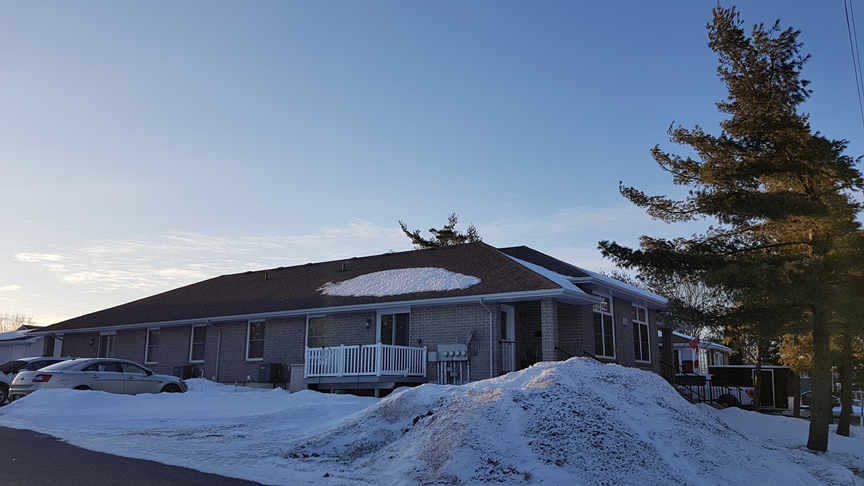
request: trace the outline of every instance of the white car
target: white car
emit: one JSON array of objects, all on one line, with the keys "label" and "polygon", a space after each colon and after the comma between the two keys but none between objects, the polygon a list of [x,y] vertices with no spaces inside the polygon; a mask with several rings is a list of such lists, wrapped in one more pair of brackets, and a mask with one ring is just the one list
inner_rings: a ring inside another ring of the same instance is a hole
[{"label": "white car", "polygon": [[0,407],[9,399],[9,392],[13,379],[19,372],[28,371],[35,371],[47,366],[70,359],[67,357],[27,357],[10,361],[0,365]]},{"label": "white car", "polygon": [[174,376],[157,374],[137,363],[127,360],[108,358],[76,358],[49,366],[38,371],[30,371],[19,373],[13,381],[9,394],[13,401],[40,389],[53,388],[63,388],[81,390],[96,390],[122,394],[157,393],[165,392],[172,393],[181,393],[187,391],[187,385],[183,380]]}]

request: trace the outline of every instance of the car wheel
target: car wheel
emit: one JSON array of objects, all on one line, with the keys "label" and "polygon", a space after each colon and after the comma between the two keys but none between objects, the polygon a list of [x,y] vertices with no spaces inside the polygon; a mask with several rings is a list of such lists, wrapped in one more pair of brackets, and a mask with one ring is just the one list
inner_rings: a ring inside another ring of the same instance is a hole
[{"label": "car wheel", "polygon": [[8,391],[8,387],[4,384],[0,384],[0,406],[2,406],[6,404],[8,397],[9,399]]},{"label": "car wheel", "polygon": [[727,394],[721,396],[717,399],[717,403],[726,407],[737,407],[741,405],[738,399],[731,395]]},{"label": "car wheel", "polygon": [[180,393],[181,391],[179,387],[177,385],[173,384],[167,384],[161,391],[161,392],[170,393]]},{"label": "car wheel", "polygon": [[82,385],[75,387],[74,390],[92,390],[90,387]]}]

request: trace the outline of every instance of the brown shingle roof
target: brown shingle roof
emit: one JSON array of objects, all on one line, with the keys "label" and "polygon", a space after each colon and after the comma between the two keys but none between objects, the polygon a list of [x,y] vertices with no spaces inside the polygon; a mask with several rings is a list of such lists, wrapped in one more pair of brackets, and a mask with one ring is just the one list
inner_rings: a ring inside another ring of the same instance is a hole
[{"label": "brown shingle roof", "polygon": [[543,267],[561,275],[572,277],[588,277],[589,275],[577,267],[535,250],[526,246],[516,246],[518,247],[498,248],[499,251],[515,258]]},{"label": "brown shingle roof", "polygon": [[[225,317],[355,305],[496,294],[542,290],[560,289],[559,285],[519,264],[485,243],[473,243],[435,249],[418,250],[221,276],[55,324],[43,329],[48,332]],[[444,291],[422,292],[382,297],[351,297],[324,295],[318,289],[327,282],[340,282],[378,271],[421,267],[433,267],[480,278],[483,282],[464,289]]]}]

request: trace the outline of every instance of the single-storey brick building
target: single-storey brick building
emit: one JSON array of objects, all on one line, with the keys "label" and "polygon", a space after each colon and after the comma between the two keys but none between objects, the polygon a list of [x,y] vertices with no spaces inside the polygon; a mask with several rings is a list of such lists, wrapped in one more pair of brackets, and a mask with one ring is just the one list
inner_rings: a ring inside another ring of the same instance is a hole
[{"label": "single-storey brick building", "polygon": [[417,250],[222,276],[51,325],[37,332],[45,337],[45,355],[118,357],[142,362],[158,373],[180,372],[228,383],[268,382],[298,388],[382,390],[405,384],[429,382],[462,383],[484,379],[530,366],[537,361],[549,361],[590,354],[601,360],[660,373],[657,312],[665,307],[666,299],[594,272],[590,272],[524,246],[498,249],[481,242],[440,248]]}]

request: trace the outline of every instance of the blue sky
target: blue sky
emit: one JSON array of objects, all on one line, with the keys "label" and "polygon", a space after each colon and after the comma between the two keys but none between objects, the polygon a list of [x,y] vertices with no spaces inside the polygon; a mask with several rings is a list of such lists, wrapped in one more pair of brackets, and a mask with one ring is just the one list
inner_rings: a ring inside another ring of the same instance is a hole
[{"label": "blue sky", "polygon": [[[654,145],[686,154],[668,143],[667,128],[674,123],[716,132],[720,116],[714,104],[725,96],[705,30],[714,1],[490,2],[20,2],[0,1],[0,228],[0,312],[21,312],[45,324],[115,305],[221,274],[412,249],[396,223],[402,218],[412,228],[440,227],[452,211],[459,213],[462,230],[472,221],[488,243],[497,246],[527,245],[594,271],[613,268],[595,249],[600,238],[636,245],[640,235],[689,235],[699,228],[657,223],[619,196],[618,180],[654,194],[681,194],[648,155]],[[832,138],[849,140],[849,156],[864,155],[864,140],[842,0],[823,1],[742,1],[737,4],[746,23],[780,21],[801,30],[804,51],[813,55],[802,76],[812,81],[813,96],[803,107],[815,129]]]}]

